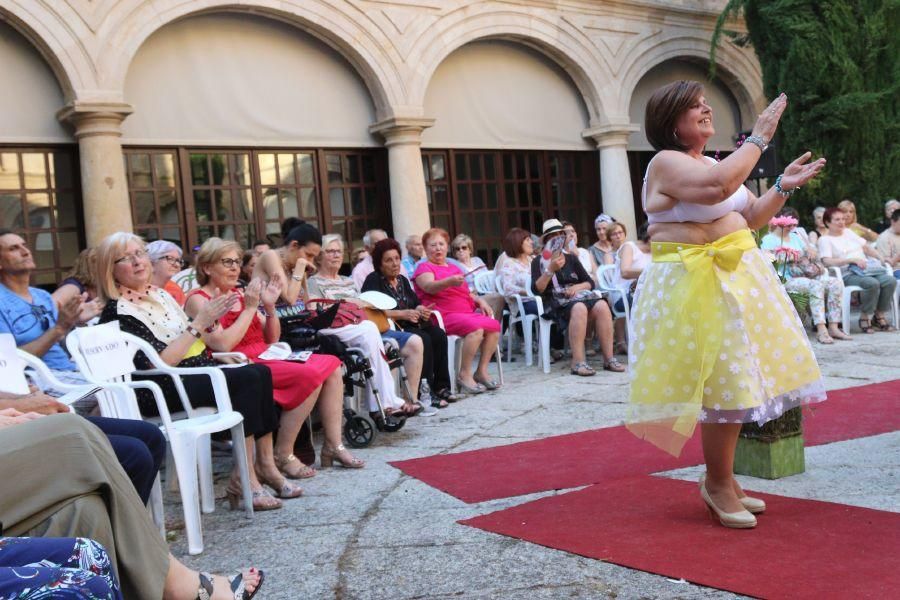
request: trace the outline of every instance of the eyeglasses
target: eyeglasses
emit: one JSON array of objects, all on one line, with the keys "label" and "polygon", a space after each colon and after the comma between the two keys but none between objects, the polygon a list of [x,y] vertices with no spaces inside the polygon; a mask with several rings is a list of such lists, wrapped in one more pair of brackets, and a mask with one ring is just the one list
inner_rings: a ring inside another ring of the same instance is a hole
[{"label": "eyeglasses", "polygon": [[219,261],[225,268],[240,267],[242,263],[242,259],[230,258],[224,258]]},{"label": "eyeglasses", "polygon": [[29,304],[30,311],[21,315],[12,322],[11,328],[14,335],[24,335],[34,328],[39,321],[42,332],[50,329],[52,313],[42,305],[37,305]]},{"label": "eyeglasses", "polygon": [[114,264],[122,264],[126,262],[130,262],[134,264],[143,260],[148,256],[147,252],[144,250],[139,250],[131,254],[127,254],[118,259],[114,261]]},{"label": "eyeglasses", "polygon": [[343,254],[343,250],[342,249],[338,249],[334,248],[336,249],[328,249],[324,250],[324,253],[327,254],[337,255],[341,255]]},{"label": "eyeglasses", "polygon": [[185,266],[185,261],[180,258],[168,256],[162,256],[159,260],[164,260],[173,266],[177,267],[181,267]]}]

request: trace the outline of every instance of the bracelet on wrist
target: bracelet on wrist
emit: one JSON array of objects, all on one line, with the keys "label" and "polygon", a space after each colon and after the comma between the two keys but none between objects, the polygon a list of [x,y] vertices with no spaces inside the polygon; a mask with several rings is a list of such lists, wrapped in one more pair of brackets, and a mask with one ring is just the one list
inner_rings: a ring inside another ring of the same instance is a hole
[{"label": "bracelet on wrist", "polygon": [[774,186],[776,192],[786,197],[790,197],[800,186],[796,187],[789,190],[785,190],[781,185],[783,174],[777,177]]},{"label": "bracelet on wrist", "polygon": [[745,143],[750,143],[755,145],[759,148],[761,152],[765,152],[768,146],[767,142],[760,136],[755,136],[751,135],[744,140]]},{"label": "bracelet on wrist", "polygon": [[209,334],[213,332],[217,329],[219,325],[219,322],[220,321],[216,320],[208,327],[204,329],[205,333]]}]

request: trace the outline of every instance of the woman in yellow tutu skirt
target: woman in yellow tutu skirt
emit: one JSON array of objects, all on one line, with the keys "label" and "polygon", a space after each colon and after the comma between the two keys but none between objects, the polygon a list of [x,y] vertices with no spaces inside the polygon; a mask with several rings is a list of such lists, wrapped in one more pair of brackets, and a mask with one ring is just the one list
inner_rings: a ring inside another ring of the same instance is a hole
[{"label": "woman in yellow tutu skirt", "polygon": [[701,154],[714,132],[712,111],[706,101],[701,83],[680,80],[657,90],[646,104],[645,135],[658,152],[647,168],[642,200],[650,224],[652,263],[638,280],[630,332],[631,391],[628,427],[634,434],[677,456],[700,422],[707,473],[701,480],[701,497],[725,527],[752,528],[765,506],[761,500],[745,496],[733,476],[734,454],[742,422],[764,423],[799,405],[826,399],[818,365],[797,313],[769,261],[760,252],[750,231],[766,224],[784,204],[793,191],[817,175],[825,163],[824,157],[810,163],[810,152],[790,163],[773,187],[757,199],[743,184],[774,134],[788,100],[782,93],[759,117],[750,137],[732,154],[719,163]]}]

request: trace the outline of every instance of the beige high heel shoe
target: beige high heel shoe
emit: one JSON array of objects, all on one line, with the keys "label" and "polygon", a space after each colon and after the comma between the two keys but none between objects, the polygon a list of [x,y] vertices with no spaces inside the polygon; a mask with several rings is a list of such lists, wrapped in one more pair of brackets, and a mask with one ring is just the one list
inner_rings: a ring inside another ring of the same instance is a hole
[{"label": "beige high heel shoe", "polygon": [[[761,499],[744,495],[738,498],[745,509],[752,514],[758,514],[763,513],[766,509],[766,503]],[[705,483],[706,473],[704,473],[700,476],[699,485],[702,487]]]},{"label": "beige high heel shoe", "polygon": [[747,510],[731,513],[727,513],[718,508],[714,503],[708,493],[705,486],[705,478],[700,487],[700,493],[702,498],[707,505],[711,514],[718,518],[719,522],[724,526],[728,528],[754,528],[757,524],[756,517]]},{"label": "beige high heel shoe", "polygon": [[332,467],[335,461],[344,468],[359,469],[365,467],[365,462],[354,457],[347,460],[343,459],[340,453],[349,453],[342,443],[334,448],[325,444],[322,448],[320,455],[321,468],[325,468]]}]

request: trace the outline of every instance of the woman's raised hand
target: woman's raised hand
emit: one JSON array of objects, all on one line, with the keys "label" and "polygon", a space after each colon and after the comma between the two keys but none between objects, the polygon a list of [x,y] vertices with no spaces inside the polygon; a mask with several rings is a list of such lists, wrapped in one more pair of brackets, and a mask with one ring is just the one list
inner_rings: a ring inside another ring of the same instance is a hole
[{"label": "woman's raised hand", "polygon": [[256,310],[259,305],[263,288],[263,281],[259,278],[253,278],[244,290],[244,300],[245,308],[251,310]]},{"label": "woman's raised hand", "polygon": [[782,190],[790,191],[805,184],[819,174],[826,163],[826,159],[823,157],[812,162],[808,162],[812,156],[812,152],[806,152],[788,165],[785,169],[782,176],[781,183]]},{"label": "woman's raised hand", "polygon": [[772,101],[768,107],[760,114],[750,136],[762,137],[768,144],[773,138],[781,117],[787,105],[787,99],[786,94],[782,93]]},{"label": "woman's raised hand", "polygon": [[202,306],[194,320],[194,326],[201,331],[207,329],[223,316],[238,302],[238,298],[237,294],[230,292],[223,294],[217,290],[211,299]]},{"label": "woman's raised hand", "polygon": [[261,299],[263,306],[268,307],[274,306],[279,299],[282,289],[282,285],[280,281],[274,279],[269,281],[261,291]]}]

